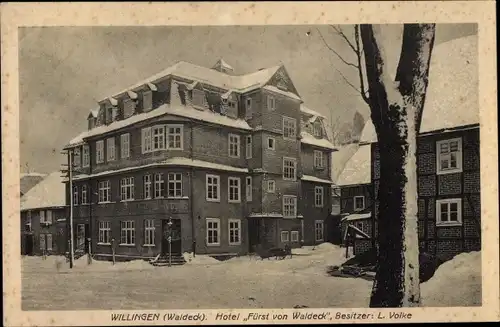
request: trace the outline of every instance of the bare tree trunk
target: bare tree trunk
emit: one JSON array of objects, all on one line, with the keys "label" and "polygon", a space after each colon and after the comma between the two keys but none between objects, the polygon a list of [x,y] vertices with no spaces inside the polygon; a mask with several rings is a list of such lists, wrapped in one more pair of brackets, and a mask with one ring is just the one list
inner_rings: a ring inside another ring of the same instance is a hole
[{"label": "bare tree trunk", "polygon": [[434,39],[434,24],[412,24],[404,26],[402,51],[395,81],[391,79],[385,67],[386,59],[379,29],[370,25],[361,25],[360,31],[363,44],[369,92],[369,102],[372,119],[377,134],[381,169],[377,203],[379,204],[378,221],[378,259],[377,272],[371,296],[370,307],[399,307],[418,306],[420,302],[419,271],[419,253],[417,203],[417,166],[416,161],[417,139],[428,80],[429,65]]}]

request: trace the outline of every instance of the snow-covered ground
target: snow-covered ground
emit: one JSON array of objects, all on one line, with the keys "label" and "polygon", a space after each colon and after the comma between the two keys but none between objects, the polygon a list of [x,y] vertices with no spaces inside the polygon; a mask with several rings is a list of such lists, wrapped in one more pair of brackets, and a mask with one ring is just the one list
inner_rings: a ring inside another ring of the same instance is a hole
[{"label": "snow-covered ground", "polygon": [[[327,266],[338,265],[345,261],[345,249],[326,243],[313,247],[295,248],[293,257],[282,260],[263,260],[249,256],[236,257],[222,262],[208,256],[184,254],[187,262],[184,266],[154,267],[146,262],[138,260],[114,265],[110,262],[95,261],[89,266],[85,256],[75,262],[75,266],[72,271],[63,257],[49,257],[45,260],[39,257],[24,257],[22,263],[22,305],[24,310],[119,309],[135,309],[258,308],[291,308],[295,306],[320,307],[368,307],[372,283],[363,279],[330,277],[326,272]],[[435,293],[446,284],[450,283],[448,303],[454,298],[463,298],[465,294],[473,293],[480,279],[473,276],[477,271],[471,273],[468,257],[458,256],[456,260],[444,264],[436,274],[436,281],[431,280],[422,285],[422,295],[428,307],[443,300]],[[471,282],[466,284],[461,280],[453,284],[453,278],[465,279]],[[457,260],[467,261],[467,265],[456,263]],[[466,296],[466,300],[471,301],[471,296]]]}]

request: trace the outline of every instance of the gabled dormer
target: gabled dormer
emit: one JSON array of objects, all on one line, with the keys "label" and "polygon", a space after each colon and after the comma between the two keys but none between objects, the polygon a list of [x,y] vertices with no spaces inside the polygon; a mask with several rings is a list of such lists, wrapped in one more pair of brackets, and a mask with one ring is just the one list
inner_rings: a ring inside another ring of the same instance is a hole
[{"label": "gabled dormer", "polygon": [[192,106],[194,108],[200,110],[207,110],[208,108],[208,103],[206,93],[204,89],[202,84],[196,81],[192,83],[187,85],[186,86],[186,87],[188,95],[187,100],[187,104]]},{"label": "gabled dormer", "polygon": [[221,58],[216,63],[212,68],[213,69],[220,72],[228,74],[232,74],[234,70],[232,66],[231,66],[225,61]]},{"label": "gabled dormer", "polygon": [[130,117],[136,113],[136,108],[138,100],[138,94],[135,92],[131,91],[127,91],[127,94],[123,97],[121,107],[122,105],[123,119],[126,119]]},{"label": "gabled dormer", "polygon": [[294,95],[300,99],[300,96],[284,66],[282,64],[266,84],[265,87],[269,89],[276,88],[284,92],[288,92]]},{"label": "gabled dormer", "polygon": [[232,118],[238,118],[238,95],[232,90],[228,90],[228,91],[221,95],[221,114],[225,115]]},{"label": "gabled dormer", "polygon": [[90,111],[88,117],[87,116],[88,126],[88,130],[90,130],[97,126],[97,120],[99,112],[99,109],[95,109]]},{"label": "gabled dormer", "polygon": [[104,122],[107,126],[118,119],[119,110],[118,105],[118,100],[112,97],[110,97],[105,100],[103,104],[104,110]]}]

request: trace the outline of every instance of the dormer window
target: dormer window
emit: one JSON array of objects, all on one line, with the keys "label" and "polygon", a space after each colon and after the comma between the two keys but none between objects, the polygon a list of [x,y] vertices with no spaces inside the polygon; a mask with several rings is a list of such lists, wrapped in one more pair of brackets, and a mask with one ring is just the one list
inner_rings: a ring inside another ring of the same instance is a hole
[{"label": "dormer window", "polygon": [[322,135],[322,130],[321,126],[319,122],[317,122],[313,124],[313,132],[315,137],[321,137]]},{"label": "dormer window", "polygon": [[152,91],[148,90],[149,91],[144,91],[143,94],[142,105],[144,113],[145,112],[150,111],[152,108]]},{"label": "dormer window", "polygon": [[201,90],[194,89],[192,92],[192,100],[193,106],[204,108],[207,104],[205,92]]}]

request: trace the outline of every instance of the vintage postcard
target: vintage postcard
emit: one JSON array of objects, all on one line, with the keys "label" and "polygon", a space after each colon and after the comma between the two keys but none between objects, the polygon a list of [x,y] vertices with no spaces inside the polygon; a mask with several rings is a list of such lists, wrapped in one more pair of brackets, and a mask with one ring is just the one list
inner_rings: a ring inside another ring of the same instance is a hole
[{"label": "vintage postcard", "polygon": [[272,324],[499,321],[499,253],[495,13],[493,1],[395,2],[340,2],[28,3],[2,4],[2,137],[4,324],[10,326]]}]

